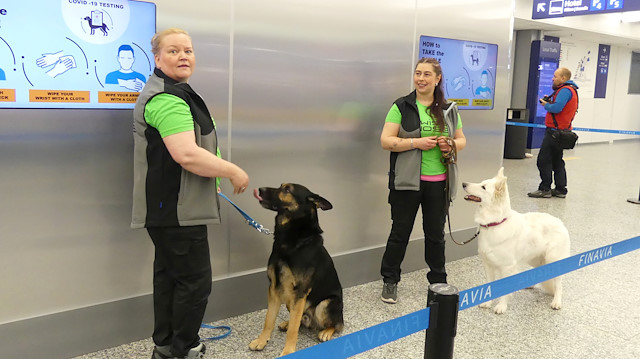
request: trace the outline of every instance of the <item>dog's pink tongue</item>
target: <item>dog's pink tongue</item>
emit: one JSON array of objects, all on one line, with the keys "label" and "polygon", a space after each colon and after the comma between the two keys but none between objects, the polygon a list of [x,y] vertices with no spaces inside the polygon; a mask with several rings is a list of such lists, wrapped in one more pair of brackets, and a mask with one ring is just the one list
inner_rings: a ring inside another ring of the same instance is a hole
[{"label": "dog's pink tongue", "polygon": [[259,195],[259,191],[256,187],[253,192],[254,194],[254,196],[257,200],[262,201],[262,199]]}]

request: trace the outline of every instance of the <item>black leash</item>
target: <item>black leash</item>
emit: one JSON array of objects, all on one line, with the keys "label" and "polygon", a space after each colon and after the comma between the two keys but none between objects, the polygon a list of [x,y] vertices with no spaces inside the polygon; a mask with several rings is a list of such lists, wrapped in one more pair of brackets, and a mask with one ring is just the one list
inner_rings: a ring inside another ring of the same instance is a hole
[{"label": "black leash", "polygon": [[478,237],[478,236],[480,232],[480,228],[478,228],[477,232],[469,239],[461,243],[458,242],[453,238],[451,228],[450,219],[448,209],[447,211],[447,220],[449,224],[449,231],[450,237],[453,242],[458,245],[464,245],[469,243]]},{"label": "black leash", "polygon": [[[450,237],[453,242],[458,245],[464,245],[474,240],[478,236],[480,232],[480,227],[472,238],[461,243],[457,242],[452,235],[451,224],[449,212],[449,208],[452,201],[449,197],[450,180],[450,176],[448,174],[447,176],[445,188],[445,192],[447,197],[446,208],[446,214]],[[445,139],[447,143],[451,148],[451,150],[447,152],[442,152],[442,161],[448,169],[448,165],[456,164],[457,160],[457,151],[456,144],[453,138],[447,136]]]}]

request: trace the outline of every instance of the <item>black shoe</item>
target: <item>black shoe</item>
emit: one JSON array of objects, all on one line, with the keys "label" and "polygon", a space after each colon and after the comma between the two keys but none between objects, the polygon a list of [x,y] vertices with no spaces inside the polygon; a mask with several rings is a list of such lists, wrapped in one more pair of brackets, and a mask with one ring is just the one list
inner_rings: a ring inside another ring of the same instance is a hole
[{"label": "black shoe", "polygon": [[443,267],[440,271],[435,271],[431,270],[431,271],[427,273],[427,279],[429,283],[429,284],[442,283],[447,283],[447,276],[446,272]]},{"label": "black shoe", "polygon": [[186,356],[180,358],[172,356],[170,352],[170,346],[160,346],[162,347],[155,346],[152,355],[152,359],[199,359],[203,358],[205,353],[206,349],[205,345],[203,343],[199,343],[197,346],[190,349]]},{"label": "black shoe", "polygon": [[168,346],[155,346],[152,355],[151,359],[168,359],[172,358],[172,356],[170,350],[170,345],[166,345]]},{"label": "black shoe", "polygon": [[528,193],[528,196],[534,198],[551,198],[552,196],[552,192],[549,190],[539,190],[532,192]]},{"label": "black shoe", "polygon": [[566,193],[563,193],[559,191],[556,189],[552,189],[551,192],[551,194],[553,197],[564,198],[566,197]]},{"label": "black shoe", "polygon": [[397,303],[397,283],[383,283],[383,287],[381,295],[381,300],[386,303],[393,304]]},{"label": "black shoe", "polygon": [[439,279],[430,280],[429,283],[432,284],[440,283],[447,284],[447,282],[446,278],[442,279],[439,278]]}]

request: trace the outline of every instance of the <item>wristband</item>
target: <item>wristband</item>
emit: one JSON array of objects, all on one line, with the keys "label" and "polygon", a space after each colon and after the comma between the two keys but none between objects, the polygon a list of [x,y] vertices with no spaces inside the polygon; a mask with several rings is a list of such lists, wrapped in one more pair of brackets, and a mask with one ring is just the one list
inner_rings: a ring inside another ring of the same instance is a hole
[{"label": "wristband", "polygon": [[410,140],[410,148],[413,149],[414,148],[413,139],[412,137]]}]

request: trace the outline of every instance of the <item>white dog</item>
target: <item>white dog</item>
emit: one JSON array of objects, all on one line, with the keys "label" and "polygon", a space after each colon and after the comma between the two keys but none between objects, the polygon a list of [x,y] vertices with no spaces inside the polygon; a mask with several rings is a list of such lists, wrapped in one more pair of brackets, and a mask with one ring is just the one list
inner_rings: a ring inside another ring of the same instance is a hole
[{"label": "white dog", "polygon": [[[503,167],[494,178],[486,180],[480,183],[462,183],[463,188],[468,194],[464,199],[480,203],[475,213],[475,222],[480,226],[478,240],[478,253],[483,263],[487,279],[493,281],[515,274],[524,266],[528,265],[534,267],[563,259],[569,256],[570,248],[570,240],[568,232],[561,220],[547,213],[532,212],[522,214],[511,209],[507,180],[503,173]],[[554,296],[551,305],[552,309],[560,309],[562,304],[562,287],[560,277],[542,283],[543,289]],[[495,313],[500,314],[506,311],[511,294],[500,297],[494,309]],[[491,300],[480,305],[483,308],[491,308]]]}]

